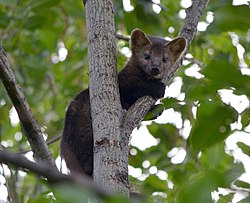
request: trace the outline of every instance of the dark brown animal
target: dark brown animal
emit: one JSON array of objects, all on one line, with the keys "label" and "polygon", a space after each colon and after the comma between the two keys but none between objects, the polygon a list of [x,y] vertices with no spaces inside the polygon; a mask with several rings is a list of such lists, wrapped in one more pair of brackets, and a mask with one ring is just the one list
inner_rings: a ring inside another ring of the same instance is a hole
[{"label": "dark brown animal", "polygon": [[[131,45],[132,55],[125,66],[118,75],[120,98],[122,106],[126,110],[134,104],[138,98],[148,95],[156,99],[164,97],[165,87],[161,80],[163,76],[169,68],[175,64],[182,55],[186,46],[186,41],[183,37],[179,37],[169,42],[161,38],[156,37],[146,36],[144,32],[139,29],[134,29],[131,35]],[[64,129],[61,144],[61,154],[65,160],[67,165],[71,172],[76,172],[85,173],[92,176],[93,170],[93,136],[91,114],[89,96],[89,90],[87,89],[78,94],[70,104],[66,113]]]}]

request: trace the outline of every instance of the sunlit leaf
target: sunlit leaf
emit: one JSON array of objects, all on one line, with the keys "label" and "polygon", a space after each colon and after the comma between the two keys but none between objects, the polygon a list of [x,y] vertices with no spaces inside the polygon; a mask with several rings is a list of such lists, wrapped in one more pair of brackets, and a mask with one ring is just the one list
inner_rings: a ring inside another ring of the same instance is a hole
[{"label": "sunlit leaf", "polygon": [[237,144],[241,149],[243,152],[244,153],[249,156],[250,156],[250,146],[245,144],[246,143],[240,142],[237,143]]},{"label": "sunlit leaf", "polygon": [[224,196],[220,195],[220,199],[216,202],[219,203],[226,203],[231,202],[234,196],[234,193],[229,193],[229,194]]},{"label": "sunlit leaf", "polygon": [[163,193],[166,189],[167,185],[167,181],[163,180],[160,180],[157,176],[153,175],[149,176],[145,181],[145,189],[147,189],[147,187],[154,187],[156,191],[163,191]]},{"label": "sunlit leaf", "polygon": [[163,113],[164,109],[164,105],[163,104],[159,104],[154,106],[153,106],[144,118],[144,121],[148,120],[152,120],[155,119]]},{"label": "sunlit leaf", "polygon": [[197,119],[195,125],[192,129],[191,133],[188,139],[188,143],[189,143],[194,153],[204,149],[216,143],[225,139],[230,133],[230,124],[234,122],[237,117],[237,113],[233,109],[228,106],[223,106],[212,101],[208,101],[200,104],[198,108],[197,115]]},{"label": "sunlit leaf", "polygon": [[244,181],[243,181],[238,180],[233,183],[238,187],[250,189],[250,184]]},{"label": "sunlit leaf", "polygon": [[[156,138],[159,143],[141,152],[136,146],[130,147],[137,153],[129,156],[129,165],[141,170],[143,174],[141,178],[148,176],[145,181],[130,177],[132,187],[156,202],[188,202],[197,203],[213,201],[211,197],[211,191],[218,191],[218,187],[229,188],[233,184],[250,188],[244,183],[235,180],[245,172],[242,162],[235,163],[234,158],[225,151],[224,139],[233,132],[229,125],[238,119],[238,114],[230,107],[222,103],[217,90],[226,88],[233,90],[235,94],[245,95],[250,99],[250,76],[241,74],[241,67],[245,66],[245,72],[250,64],[249,55],[250,49],[249,40],[250,14],[248,6],[231,6],[232,1],[224,0],[210,0],[207,9],[215,19],[205,32],[198,32],[194,39],[188,52],[196,59],[178,70],[177,75],[182,78],[183,83],[181,90],[183,100],[170,97],[162,99],[165,109],[173,108],[181,116],[182,122],[176,128],[174,118],[167,118],[172,122],[163,124],[152,122],[147,122],[149,132]],[[40,0],[0,0],[0,40],[7,53],[11,66],[39,124],[48,140],[62,133],[66,107],[77,93],[88,86],[88,64],[87,35],[85,15],[85,9],[82,1]],[[136,27],[142,28],[147,34],[172,38],[177,36],[184,22],[180,17],[180,13],[185,13],[179,1],[160,1],[162,11],[157,15],[152,8],[153,4],[151,0],[129,1],[135,10],[128,12],[124,10],[123,3],[128,1],[115,0],[114,10],[116,31],[126,36]],[[4,88],[0,84],[0,134],[1,144],[8,147],[10,151],[17,152],[30,148],[19,124],[15,127],[10,124],[9,110],[13,107]],[[24,175],[15,183],[22,202],[54,202],[48,186],[40,181],[36,176]],[[92,199],[91,192],[69,186],[62,186],[55,191],[58,196],[57,202],[87,202]],[[169,150],[181,148],[187,152],[184,161],[173,165]],[[162,180],[155,174],[150,174],[148,169],[153,165],[159,170],[166,172],[168,181]],[[249,124],[249,107],[240,114],[240,121],[244,130]],[[204,78],[197,79],[193,76],[187,76],[185,70],[193,66],[197,67],[199,73],[203,74]],[[59,140],[49,146],[54,158],[59,158]],[[62,61],[58,60],[59,50],[64,45],[68,52],[66,59]],[[185,122],[190,123],[192,130],[187,140],[181,136],[186,129]],[[123,67],[127,58],[119,52],[118,59],[119,70]],[[220,195],[220,201],[228,202],[232,200],[234,193],[224,196]],[[245,154],[249,156],[249,147],[242,143],[237,143]],[[126,198],[114,197],[107,202],[127,202]],[[129,48],[129,43],[118,40],[118,49],[125,46]],[[238,39],[232,39],[229,31],[238,37],[240,45],[236,46]],[[157,190],[167,195],[167,199],[156,193],[152,196]],[[205,11],[201,20],[207,22],[207,15]],[[143,161],[149,161],[149,167],[143,167]],[[21,140],[16,140],[16,135],[21,133]],[[205,65],[194,65],[196,60]],[[20,172],[14,171],[11,178]],[[250,202],[248,197],[241,202]],[[200,152],[199,156],[191,156]]]},{"label": "sunlit leaf", "polygon": [[232,64],[225,61],[214,61],[211,63],[207,65],[203,70],[204,75],[214,83],[218,88],[228,88],[232,87],[236,88],[242,92],[246,93],[246,94],[250,95],[250,76],[244,75],[242,75],[239,69],[239,68]]},{"label": "sunlit leaf", "polygon": [[194,203],[207,202],[205,203],[213,202],[211,196],[211,192],[221,185],[225,184],[223,178],[217,171],[213,170],[209,170],[204,174],[200,174],[200,173],[190,177],[183,186],[180,190],[177,195],[177,202],[180,203]]},{"label": "sunlit leaf", "polygon": [[230,31],[237,30],[246,31],[249,29],[250,25],[249,19],[250,17],[250,10],[249,6],[245,5],[235,6],[229,5],[227,6],[222,6],[214,10],[215,14],[214,22],[212,24],[208,29],[208,32],[212,32],[217,31],[215,32],[224,31]]}]

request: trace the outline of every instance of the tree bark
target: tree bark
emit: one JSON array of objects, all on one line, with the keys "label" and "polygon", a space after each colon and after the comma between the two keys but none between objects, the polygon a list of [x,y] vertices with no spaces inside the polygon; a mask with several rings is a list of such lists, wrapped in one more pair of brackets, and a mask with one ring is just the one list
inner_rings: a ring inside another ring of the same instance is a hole
[{"label": "tree bark", "polygon": [[105,189],[107,188],[103,188],[99,186],[100,185],[94,183],[92,179],[86,175],[82,174],[67,175],[60,172],[54,167],[51,167],[47,162],[43,162],[43,161],[35,163],[29,160],[25,157],[22,155],[9,152],[5,150],[0,150],[0,163],[11,164],[19,168],[23,169],[27,172],[28,171],[40,176],[45,177],[52,185],[55,184],[66,182],[67,183],[72,183],[77,186],[81,186],[86,189],[90,190],[99,197],[104,199],[110,197],[112,194]]},{"label": "tree bark", "polygon": [[40,128],[37,123],[29,106],[17,81],[16,80],[15,76],[10,67],[6,54],[0,44],[0,77],[5,88],[18,114],[21,123],[22,129],[27,139],[30,144],[35,157],[36,158],[42,160],[47,161],[53,166],[55,166],[55,162],[49,149],[44,139]]},{"label": "tree bark", "polygon": [[[94,139],[94,180],[111,191],[115,191],[123,194],[129,196],[128,165],[128,150],[129,138],[132,131],[140,122],[144,117],[150,108],[155,102],[153,98],[146,96],[139,99],[125,114],[120,104],[117,80],[116,56],[114,21],[114,13],[112,0],[105,0],[101,1],[95,0],[85,1],[87,22],[88,42],[89,83],[91,110]],[[187,11],[187,16],[183,28],[178,35],[186,37],[187,45],[186,53],[196,32],[198,23],[207,4],[208,0],[194,0],[192,6]],[[182,59],[177,64],[171,68],[164,78],[165,85],[173,78],[175,73],[182,63]]]},{"label": "tree bark", "polygon": [[94,181],[111,191],[115,191],[128,197],[129,192],[128,175],[128,140],[124,141],[121,136],[121,123],[123,116],[123,111],[121,107],[118,86],[116,60],[116,44],[114,18],[114,10],[112,0],[93,0],[85,2],[87,23],[88,43],[88,56],[89,78],[89,85],[92,121],[94,141],[94,172],[93,170]]}]

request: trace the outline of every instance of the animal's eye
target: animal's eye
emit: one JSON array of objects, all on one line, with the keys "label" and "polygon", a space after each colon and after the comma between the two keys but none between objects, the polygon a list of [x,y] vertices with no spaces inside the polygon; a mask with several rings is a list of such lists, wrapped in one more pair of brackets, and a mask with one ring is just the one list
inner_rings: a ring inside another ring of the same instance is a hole
[{"label": "animal's eye", "polygon": [[168,58],[164,57],[162,61],[164,62],[162,63],[166,63],[168,60]]},{"label": "animal's eye", "polygon": [[145,60],[149,60],[150,59],[150,55],[146,54],[144,54],[144,58]]}]

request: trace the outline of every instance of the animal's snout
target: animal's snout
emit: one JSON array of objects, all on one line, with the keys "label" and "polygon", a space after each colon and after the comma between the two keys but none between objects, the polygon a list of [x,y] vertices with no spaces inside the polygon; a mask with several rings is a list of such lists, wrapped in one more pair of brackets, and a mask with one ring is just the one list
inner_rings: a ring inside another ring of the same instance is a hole
[{"label": "animal's snout", "polygon": [[153,76],[157,76],[160,72],[160,70],[158,66],[154,66],[153,68],[152,66],[151,73]]}]

